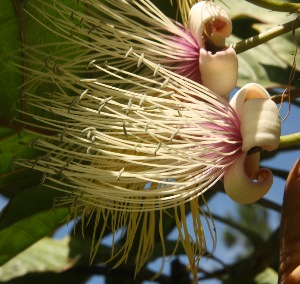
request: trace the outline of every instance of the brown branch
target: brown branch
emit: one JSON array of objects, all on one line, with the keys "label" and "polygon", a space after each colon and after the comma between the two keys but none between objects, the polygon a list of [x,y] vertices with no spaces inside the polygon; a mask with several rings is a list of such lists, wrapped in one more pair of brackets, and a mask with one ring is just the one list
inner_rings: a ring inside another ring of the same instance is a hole
[{"label": "brown branch", "polygon": [[298,98],[300,98],[300,89],[293,89],[295,90],[290,90],[289,94],[285,93],[272,96],[271,99],[277,104],[279,104],[283,102],[288,102],[294,100]]}]

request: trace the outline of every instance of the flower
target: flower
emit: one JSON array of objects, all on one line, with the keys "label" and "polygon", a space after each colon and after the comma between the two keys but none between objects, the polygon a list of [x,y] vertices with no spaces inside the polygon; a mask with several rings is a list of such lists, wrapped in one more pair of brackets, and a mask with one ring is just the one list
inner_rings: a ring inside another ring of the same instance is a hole
[{"label": "flower", "polygon": [[241,122],[240,132],[243,140],[242,153],[232,166],[226,172],[224,176],[224,185],[226,193],[234,200],[239,203],[251,203],[256,201],[266,194],[270,188],[273,182],[273,177],[272,172],[268,169],[259,169],[259,165],[260,153],[258,152],[248,155],[249,151],[258,147],[264,150],[271,151],[276,149],[279,145],[280,140],[281,124],[279,112],[276,105],[271,99],[267,91],[259,85],[251,82],[239,90],[235,95],[230,102],[231,106],[236,110]]},{"label": "flower", "polygon": [[[96,214],[95,229],[101,220],[103,227],[111,227],[114,237],[120,229],[125,241],[120,249],[112,252],[112,259],[119,257],[117,265],[127,260],[130,251],[134,249],[133,242],[138,243],[135,255],[137,271],[142,267],[152,254],[156,235],[162,243],[163,257],[166,253],[163,220],[166,210],[173,218],[178,228],[179,240],[186,251],[195,281],[197,277],[197,267],[200,257],[206,250],[205,239],[200,217],[203,212],[199,203],[204,193],[223,178],[227,194],[242,203],[253,202],[258,199],[256,191],[256,182],[249,182],[255,169],[250,164],[252,160],[247,154],[251,148],[258,146],[268,150],[276,147],[281,126],[268,119],[277,119],[278,113],[265,90],[257,84],[246,85],[229,104],[224,98],[209,91],[197,83],[175,74],[133,52],[130,56],[156,75],[144,76],[126,71],[110,65],[100,66],[94,61],[87,64],[103,74],[99,79],[81,78],[60,65],[60,72],[31,70],[32,77],[38,77],[40,82],[52,83],[54,87],[51,93],[47,92],[42,95],[27,92],[27,106],[36,108],[38,114],[20,112],[29,118],[23,122],[27,131],[33,126],[43,131],[30,145],[46,154],[38,159],[14,161],[18,165],[30,168],[44,173],[45,186],[65,192],[66,196],[58,201],[59,205],[69,206],[73,216],[81,216],[83,221],[89,219],[91,215]],[[103,232],[94,236],[92,255],[92,260],[96,253],[102,237]],[[187,207],[191,212],[194,227],[189,228],[186,221]],[[262,182],[261,197],[271,185],[269,182]],[[261,178],[265,181],[265,172],[260,171],[255,177],[260,185]],[[251,189],[255,190],[255,199],[251,194]],[[243,173],[243,162],[247,166]]]},{"label": "flower", "polygon": [[[46,49],[55,46],[50,55],[40,47],[26,47],[27,81],[24,86],[23,100],[27,107],[19,111],[24,118],[16,120],[25,125],[25,131],[38,135],[29,145],[45,153],[41,158],[29,160],[15,160],[16,165],[31,168],[44,173],[44,186],[65,192],[66,196],[58,200],[57,205],[70,206],[70,217],[81,216],[84,225],[94,214],[96,222],[91,259],[95,257],[104,232],[96,233],[98,224],[112,229],[112,260],[118,258],[116,266],[127,260],[130,251],[134,250],[137,271],[142,267],[152,254],[156,238],[162,243],[163,257],[170,253],[165,246],[164,219],[166,215],[171,216],[178,229],[178,239],[187,254],[195,282],[197,278],[197,266],[201,255],[207,250],[200,215],[205,216],[209,227],[214,226],[201,208],[201,203],[205,202],[203,194],[219,181],[223,181],[226,192],[234,200],[241,203],[255,202],[269,190],[272,182],[271,171],[259,168],[259,152],[252,153],[253,149],[273,150],[279,144],[280,124],[278,111],[265,89],[255,84],[248,85],[241,89],[229,103],[226,96],[236,81],[237,63],[234,51],[230,48],[222,49],[226,38],[231,32],[231,23],[224,11],[211,2],[199,2],[191,10],[187,28],[167,18],[148,0],[142,2],[110,1],[104,4],[95,0],[80,1],[80,5],[89,4],[89,14],[83,13],[84,5],[75,10],[58,1],[37,0],[37,4],[27,1],[27,12],[46,28],[67,41],[56,44],[45,44]],[[114,240],[120,231],[124,241],[118,249],[114,245]],[[187,226],[186,213],[191,212],[193,227]],[[201,71],[201,82],[214,89],[215,93],[199,84]],[[43,16],[45,23],[34,15],[34,11]],[[226,81],[231,81],[231,86],[225,85]],[[226,67],[222,70],[216,63]],[[214,81],[223,83],[215,86]],[[218,76],[211,79],[217,71]]]},{"label": "flower", "polygon": [[[52,1],[38,0],[34,2],[28,1],[26,10],[33,18],[37,18],[36,14],[44,16],[44,21],[38,20],[47,29],[79,46],[89,50],[88,54],[84,51],[78,57],[94,60],[118,63],[121,68],[131,70],[134,63],[127,56],[132,51],[142,54],[150,60],[186,77],[202,84],[211,90],[227,98],[229,93],[236,86],[238,65],[236,54],[232,47],[225,46],[225,39],[231,34],[232,28],[231,21],[225,11],[211,1],[202,1],[194,5],[190,10],[188,15],[182,14],[183,19],[188,18],[187,27],[166,16],[148,0],[142,1],[126,1],[112,0],[108,1],[88,0],[81,0],[77,7],[69,7],[60,1]],[[189,4],[179,1],[179,8],[182,13],[187,13]],[[129,59],[125,62],[121,59],[125,57]],[[88,13],[83,12],[88,7]]]},{"label": "flower", "polygon": [[[227,97],[229,93],[236,85],[238,74],[238,64],[236,54],[232,47],[224,47],[225,43],[225,38],[230,36],[232,32],[232,23],[225,11],[213,2],[207,1],[201,1],[193,6],[190,11],[189,16],[188,28],[196,42],[199,50],[198,59],[199,57],[199,68],[201,80],[196,80],[211,90],[222,96]],[[186,75],[183,72],[182,75]]]},{"label": "flower", "polygon": [[[43,72],[31,69],[31,75],[46,84],[52,83],[52,93],[46,92],[41,95],[31,91],[27,93],[27,109],[37,109],[27,113],[20,111],[28,118],[23,122],[28,133],[33,126],[43,132],[30,145],[46,154],[38,159],[14,161],[18,165],[30,168],[44,173],[45,186],[65,192],[67,196],[59,200],[58,205],[69,206],[73,216],[81,216],[83,220],[89,219],[91,215],[95,214],[104,227],[110,227],[114,236],[120,229],[126,241],[120,250],[112,253],[112,259],[120,257],[118,264],[127,260],[129,251],[133,250],[133,243],[138,244],[136,255],[137,271],[145,264],[153,250],[156,234],[162,243],[163,255],[166,255],[163,228],[163,217],[166,211],[171,215],[178,228],[179,239],[189,258],[195,279],[197,275],[196,267],[201,255],[206,251],[204,235],[200,217],[202,194],[223,177],[225,170],[239,156],[242,142],[239,130],[239,118],[226,100],[210,92],[202,86],[185,79],[139,56],[136,61],[143,63],[157,77],[133,74],[110,65],[102,66],[92,62],[88,65],[101,72],[103,76],[99,79],[82,79],[69,71],[61,64],[59,73],[52,68]],[[101,234],[95,236],[92,259],[96,254],[101,238]],[[193,229],[187,227],[186,214],[192,211]],[[195,240],[191,241],[192,230],[194,230]],[[133,51],[131,60],[137,57]],[[155,225],[159,227],[157,234]],[[142,229],[142,234],[137,233]]]}]

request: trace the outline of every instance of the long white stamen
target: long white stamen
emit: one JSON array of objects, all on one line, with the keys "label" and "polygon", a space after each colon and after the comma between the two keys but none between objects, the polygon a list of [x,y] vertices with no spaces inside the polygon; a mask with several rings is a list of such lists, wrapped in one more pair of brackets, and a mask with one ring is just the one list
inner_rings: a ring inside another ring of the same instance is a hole
[{"label": "long white stamen", "polygon": [[[114,87],[113,84],[103,83],[99,80],[86,80],[77,78],[78,82],[84,83],[85,92],[77,91],[79,97],[86,93],[80,104],[75,104],[69,109],[70,102],[75,99],[64,95],[57,100],[52,100],[33,95],[27,104],[46,110],[44,106],[50,103],[52,112],[66,118],[68,121],[54,122],[50,119],[31,115],[33,119],[43,122],[45,129],[57,129],[60,134],[67,125],[68,131],[64,138],[64,143],[71,143],[83,150],[77,151],[78,159],[89,162],[91,166],[85,166],[80,169],[73,163],[64,171],[64,175],[73,183],[84,186],[86,193],[95,181],[85,183],[80,180],[94,179],[92,168],[96,169],[98,177],[106,188],[123,188],[114,184],[119,173],[126,163],[131,166],[122,175],[122,182],[131,184],[132,189],[126,191],[125,201],[129,210],[131,206],[128,197],[128,193],[134,197],[132,205],[138,202],[139,196],[147,196],[147,202],[140,210],[153,210],[171,207],[173,202],[182,203],[195,198],[207,190],[208,182],[213,184],[212,179],[218,180],[223,174],[223,169],[232,163],[229,155],[237,156],[241,146],[240,138],[234,131],[227,126],[227,120],[235,121],[237,117],[226,101],[193,82],[188,80],[183,80],[178,76],[161,67],[159,76],[154,80],[130,73],[108,65],[105,67],[95,66],[113,77],[103,81],[119,83],[121,87]],[[53,147],[61,140],[54,137],[48,137],[45,142],[39,141],[39,148],[45,151],[59,149],[63,165],[52,160],[50,169],[63,167],[66,159],[72,157],[72,150],[66,150],[62,147]],[[101,198],[113,200],[116,198],[112,190],[108,191],[97,183],[97,187],[103,189]],[[144,63],[153,71],[158,66],[145,59]],[[152,182],[151,191],[141,191],[146,182]],[[67,72],[64,77],[60,78],[61,82],[70,87]],[[99,114],[98,107],[99,102],[106,105]],[[167,93],[161,86],[165,81],[168,85]],[[193,188],[197,183],[197,190],[189,193],[187,189]],[[177,183],[165,181],[169,177],[173,177]],[[159,190],[159,184],[169,186]],[[157,199],[157,197],[166,195],[166,198]],[[126,89],[122,89],[122,84],[127,85]],[[237,122],[236,133],[240,130]],[[89,85],[87,94],[85,83]],[[122,200],[120,193],[118,203]],[[101,176],[101,168],[105,169]],[[141,189],[135,191],[136,186]],[[86,134],[86,139],[81,135]],[[111,177],[107,175],[110,171]],[[137,56],[136,61],[141,57]]]},{"label": "long white stamen", "polygon": [[[15,164],[42,172],[45,178],[44,185],[67,194],[56,203],[70,206],[70,211],[74,216],[81,215],[84,224],[93,213],[97,215],[95,229],[100,219],[104,228],[109,225],[114,235],[119,227],[124,227],[125,243],[120,252],[112,253],[113,257],[121,255],[119,263],[125,260],[139,229],[142,228],[147,237],[138,236],[137,270],[141,267],[152,251],[155,214],[159,213],[160,237],[163,244],[162,218],[166,210],[171,210],[177,225],[181,241],[189,257],[192,267],[197,267],[197,262],[205,247],[204,236],[200,218],[201,208],[197,199],[224,176],[225,169],[232,165],[240,153],[242,145],[239,118],[227,101],[194,82],[173,73],[181,69],[177,64],[179,60],[191,60],[191,55],[178,40],[177,36],[190,46],[197,48],[196,44],[184,27],[165,16],[148,0],[135,1],[119,0],[81,0],[79,9],[69,8],[62,1],[28,0],[26,12],[46,29],[61,38],[61,43],[45,45],[51,52],[51,57],[38,47],[26,47],[27,61],[26,69],[28,77],[24,87],[28,96],[27,104],[29,111],[19,110],[21,114],[26,116],[26,120],[15,119],[25,124],[25,130],[32,133],[39,129],[39,139],[31,146],[47,154],[39,159],[29,160],[16,160]],[[191,238],[186,222],[186,202],[190,204],[196,236],[194,245]],[[95,236],[91,258],[95,257],[102,234]],[[41,94],[35,92],[44,84],[51,87],[51,91]],[[89,14],[82,10],[84,6],[89,6]],[[42,19],[34,14],[43,15]],[[168,71],[163,66],[170,66]]]}]

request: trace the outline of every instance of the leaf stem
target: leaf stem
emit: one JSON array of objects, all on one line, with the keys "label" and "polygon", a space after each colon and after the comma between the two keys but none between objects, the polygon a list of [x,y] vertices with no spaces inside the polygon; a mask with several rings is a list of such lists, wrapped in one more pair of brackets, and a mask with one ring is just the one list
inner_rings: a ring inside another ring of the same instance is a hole
[{"label": "leaf stem", "polygon": [[248,2],[261,7],[264,8],[269,9],[273,11],[284,12],[295,13],[300,11],[300,4],[298,3],[290,3],[278,1],[270,0],[245,0]]},{"label": "leaf stem", "polygon": [[300,18],[296,18],[296,19],[282,25],[279,25],[264,32],[263,32],[256,36],[254,36],[245,40],[235,43],[231,45],[235,50],[237,54],[241,53],[268,41],[276,37],[289,32],[296,29],[300,27]]},{"label": "leaf stem", "polygon": [[294,146],[300,144],[300,132],[292,134],[283,136],[280,137],[280,141],[279,148],[289,147],[290,146]]},{"label": "leaf stem", "polygon": [[300,98],[300,89],[292,89],[294,90],[289,90],[289,92],[288,93],[284,93],[271,96],[271,99],[277,104],[281,104],[283,102],[287,102],[294,101],[298,98]]}]

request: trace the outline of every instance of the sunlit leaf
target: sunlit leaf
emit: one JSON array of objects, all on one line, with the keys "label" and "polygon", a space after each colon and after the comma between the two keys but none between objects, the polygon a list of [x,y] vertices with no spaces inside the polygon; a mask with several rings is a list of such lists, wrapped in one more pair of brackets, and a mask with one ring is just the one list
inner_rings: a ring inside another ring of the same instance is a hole
[{"label": "sunlit leaf", "polygon": [[[294,55],[296,52],[297,44],[299,45],[300,30],[298,28],[294,33],[294,37],[292,33],[292,32],[283,35],[275,38],[266,43],[270,49],[275,56],[285,62],[290,66],[294,65],[293,64],[294,59]],[[253,26],[259,33],[266,31],[272,27],[274,27],[274,25],[264,24],[257,24]],[[295,66],[298,71],[300,70],[300,57],[296,55],[295,60],[296,65]]]},{"label": "sunlit leaf", "polygon": [[287,15],[286,13],[271,11],[245,1],[235,0],[225,1],[225,6],[220,0],[218,4],[223,7],[231,18],[234,19],[241,17],[247,17],[251,18],[256,19],[257,22],[266,23],[270,23],[276,25],[285,23],[292,20],[297,16],[293,15]]},{"label": "sunlit leaf", "polygon": [[267,268],[262,272],[257,275],[254,280],[256,284],[277,284],[278,282],[278,276],[277,272],[276,272],[271,268]]},{"label": "sunlit leaf", "polygon": [[69,237],[60,240],[56,240],[46,237],[37,242],[33,245],[3,265],[0,269],[0,281],[6,281],[23,275],[32,272],[48,272],[52,271],[57,273],[65,270],[71,267],[75,262],[69,259]]},{"label": "sunlit leaf", "polygon": [[[287,85],[289,81],[290,72],[291,70],[288,63],[280,57],[275,54],[270,46],[271,45],[264,44],[254,48],[246,51],[238,55],[239,67],[239,74],[237,86],[241,87],[250,82],[255,82],[262,85],[267,88],[278,87]],[[240,39],[233,36],[231,38],[232,42],[240,41]]]},{"label": "sunlit leaf", "polygon": [[[255,82],[267,87],[273,87],[286,86],[289,82],[289,78],[291,70],[290,68],[293,64],[294,59],[292,54],[295,53],[296,47],[292,35],[292,31],[287,34],[276,38],[266,43],[238,55],[239,65],[239,69],[238,86],[240,87],[250,82]],[[234,0],[227,4],[230,8],[225,8],[229,15],[233,21],[233,30],[234,34],[229,38],[228,43],[235,43],[247,38],[251,37],[276,26],[294,20],[296,16],[292,15],[287,16],[286,13],[274,12],[243,1]],[[296,30],[295,39],[298,38],[299,31]],[[300,67],[300,59],[296,58],[297,63]],[[300,85],[296,80],[294,83]]]}]

